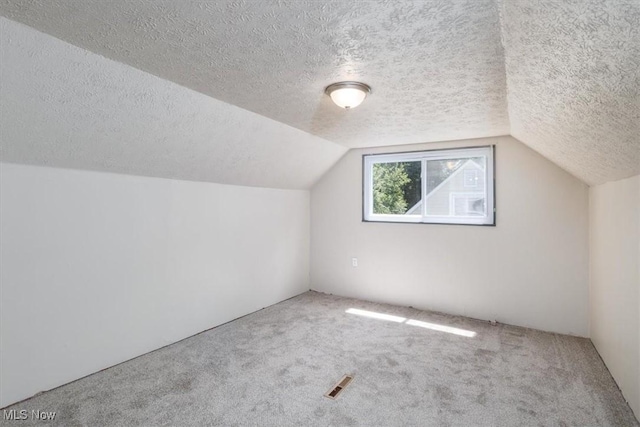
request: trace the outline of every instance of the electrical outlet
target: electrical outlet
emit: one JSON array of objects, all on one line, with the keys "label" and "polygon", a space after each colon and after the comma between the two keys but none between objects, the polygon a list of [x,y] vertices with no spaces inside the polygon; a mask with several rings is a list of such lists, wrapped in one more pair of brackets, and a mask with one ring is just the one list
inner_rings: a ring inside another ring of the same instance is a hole
[{"label": "electrical outlet", "polygon": [[356,258],[352,258],[352,267],[358,267],[358,259]]}]

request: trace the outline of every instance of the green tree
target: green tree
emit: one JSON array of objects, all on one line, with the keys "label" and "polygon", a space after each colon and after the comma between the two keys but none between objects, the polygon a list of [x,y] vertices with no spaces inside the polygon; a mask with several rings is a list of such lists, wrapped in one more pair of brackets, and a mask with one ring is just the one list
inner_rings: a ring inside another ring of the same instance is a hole
[{"label": "green tree", "polygon": [[379,214],[404,214],[407,209],[407,202],[404,195],[404,187],[410,180],[403,163],[377,163],[373,165],[373,212]]},{"label": "green tree", "polygon": [[409,181],[403,188],[404,197],[407,203],[408,210],[421,200],[422,196],[421,192],[422,187],[421,170],[421,161],[412,161],[410,162],[404,162],[403,164],[408,177]]}]

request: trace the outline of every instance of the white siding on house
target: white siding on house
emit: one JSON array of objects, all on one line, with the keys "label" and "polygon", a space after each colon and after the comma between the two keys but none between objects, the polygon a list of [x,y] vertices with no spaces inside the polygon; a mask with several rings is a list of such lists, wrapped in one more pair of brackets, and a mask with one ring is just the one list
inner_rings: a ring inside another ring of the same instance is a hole
[{"label": "white siding on house", "polygon": [[[485,190],[486,174],[482,167],[473,161],[469,160],[455,172],[427,195],[427,215],[440,216],[460,215],[460,209],[454,209],[455,203],[460,207],[466,205],[467,198],[479,198],[486,194]],[[421,214],[422,204],[422,200],[413,206],[407,211],[407,215]],[[474,185],[471,185],[466,178],[468,173],[475,172]],[[458,200],[454,202],[456,196]]]},{"label": "white siding on house", "polygon": [[[469,160],[438,187],[434,189],[431,193],[427,195],[427,215],[434,215],[443,216],[454,215],[451,204],[451,194],[484,193],[485,175],[483,170],[474,162]],[[465,186],[465,171],[478,171],[478,178],[476,186]]]}]

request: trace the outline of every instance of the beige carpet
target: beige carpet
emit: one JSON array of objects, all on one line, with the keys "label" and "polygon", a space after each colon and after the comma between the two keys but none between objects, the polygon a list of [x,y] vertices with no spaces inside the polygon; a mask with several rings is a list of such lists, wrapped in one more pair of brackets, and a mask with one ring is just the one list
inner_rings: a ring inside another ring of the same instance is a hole
[{"label": "beige carpet", "polygon": [[[188,339],[33,398],[6,409],[53,411],[57,413],[52,425],[125,426],[202,426],[209,425],[232,426],[533,426],[638,426],[632,413],[589,340],[503,325],[494,326],[465,318],[309,292]],[[354,380],[334,401],[322,396],[345,374],[355,374]],[[46,421],[1,421],[3,425],[47,425]],[[379,319],[375,312],[396,317]]]}]

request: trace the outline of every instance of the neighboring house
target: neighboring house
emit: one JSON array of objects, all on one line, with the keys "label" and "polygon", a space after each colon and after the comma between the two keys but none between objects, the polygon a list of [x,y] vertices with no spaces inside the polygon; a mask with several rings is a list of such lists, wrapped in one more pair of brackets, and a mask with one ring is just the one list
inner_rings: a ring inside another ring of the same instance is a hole
[{"label": "neighboring house", "polygon": [[[468,160],[440,184],[428,193],[426,197],[427,203],[427,215],[434,216],[485,216],[485,169],[472,159]],[[405,215],[420,215],[422,211],[422,201],[419,201],[407,211]]]}]

